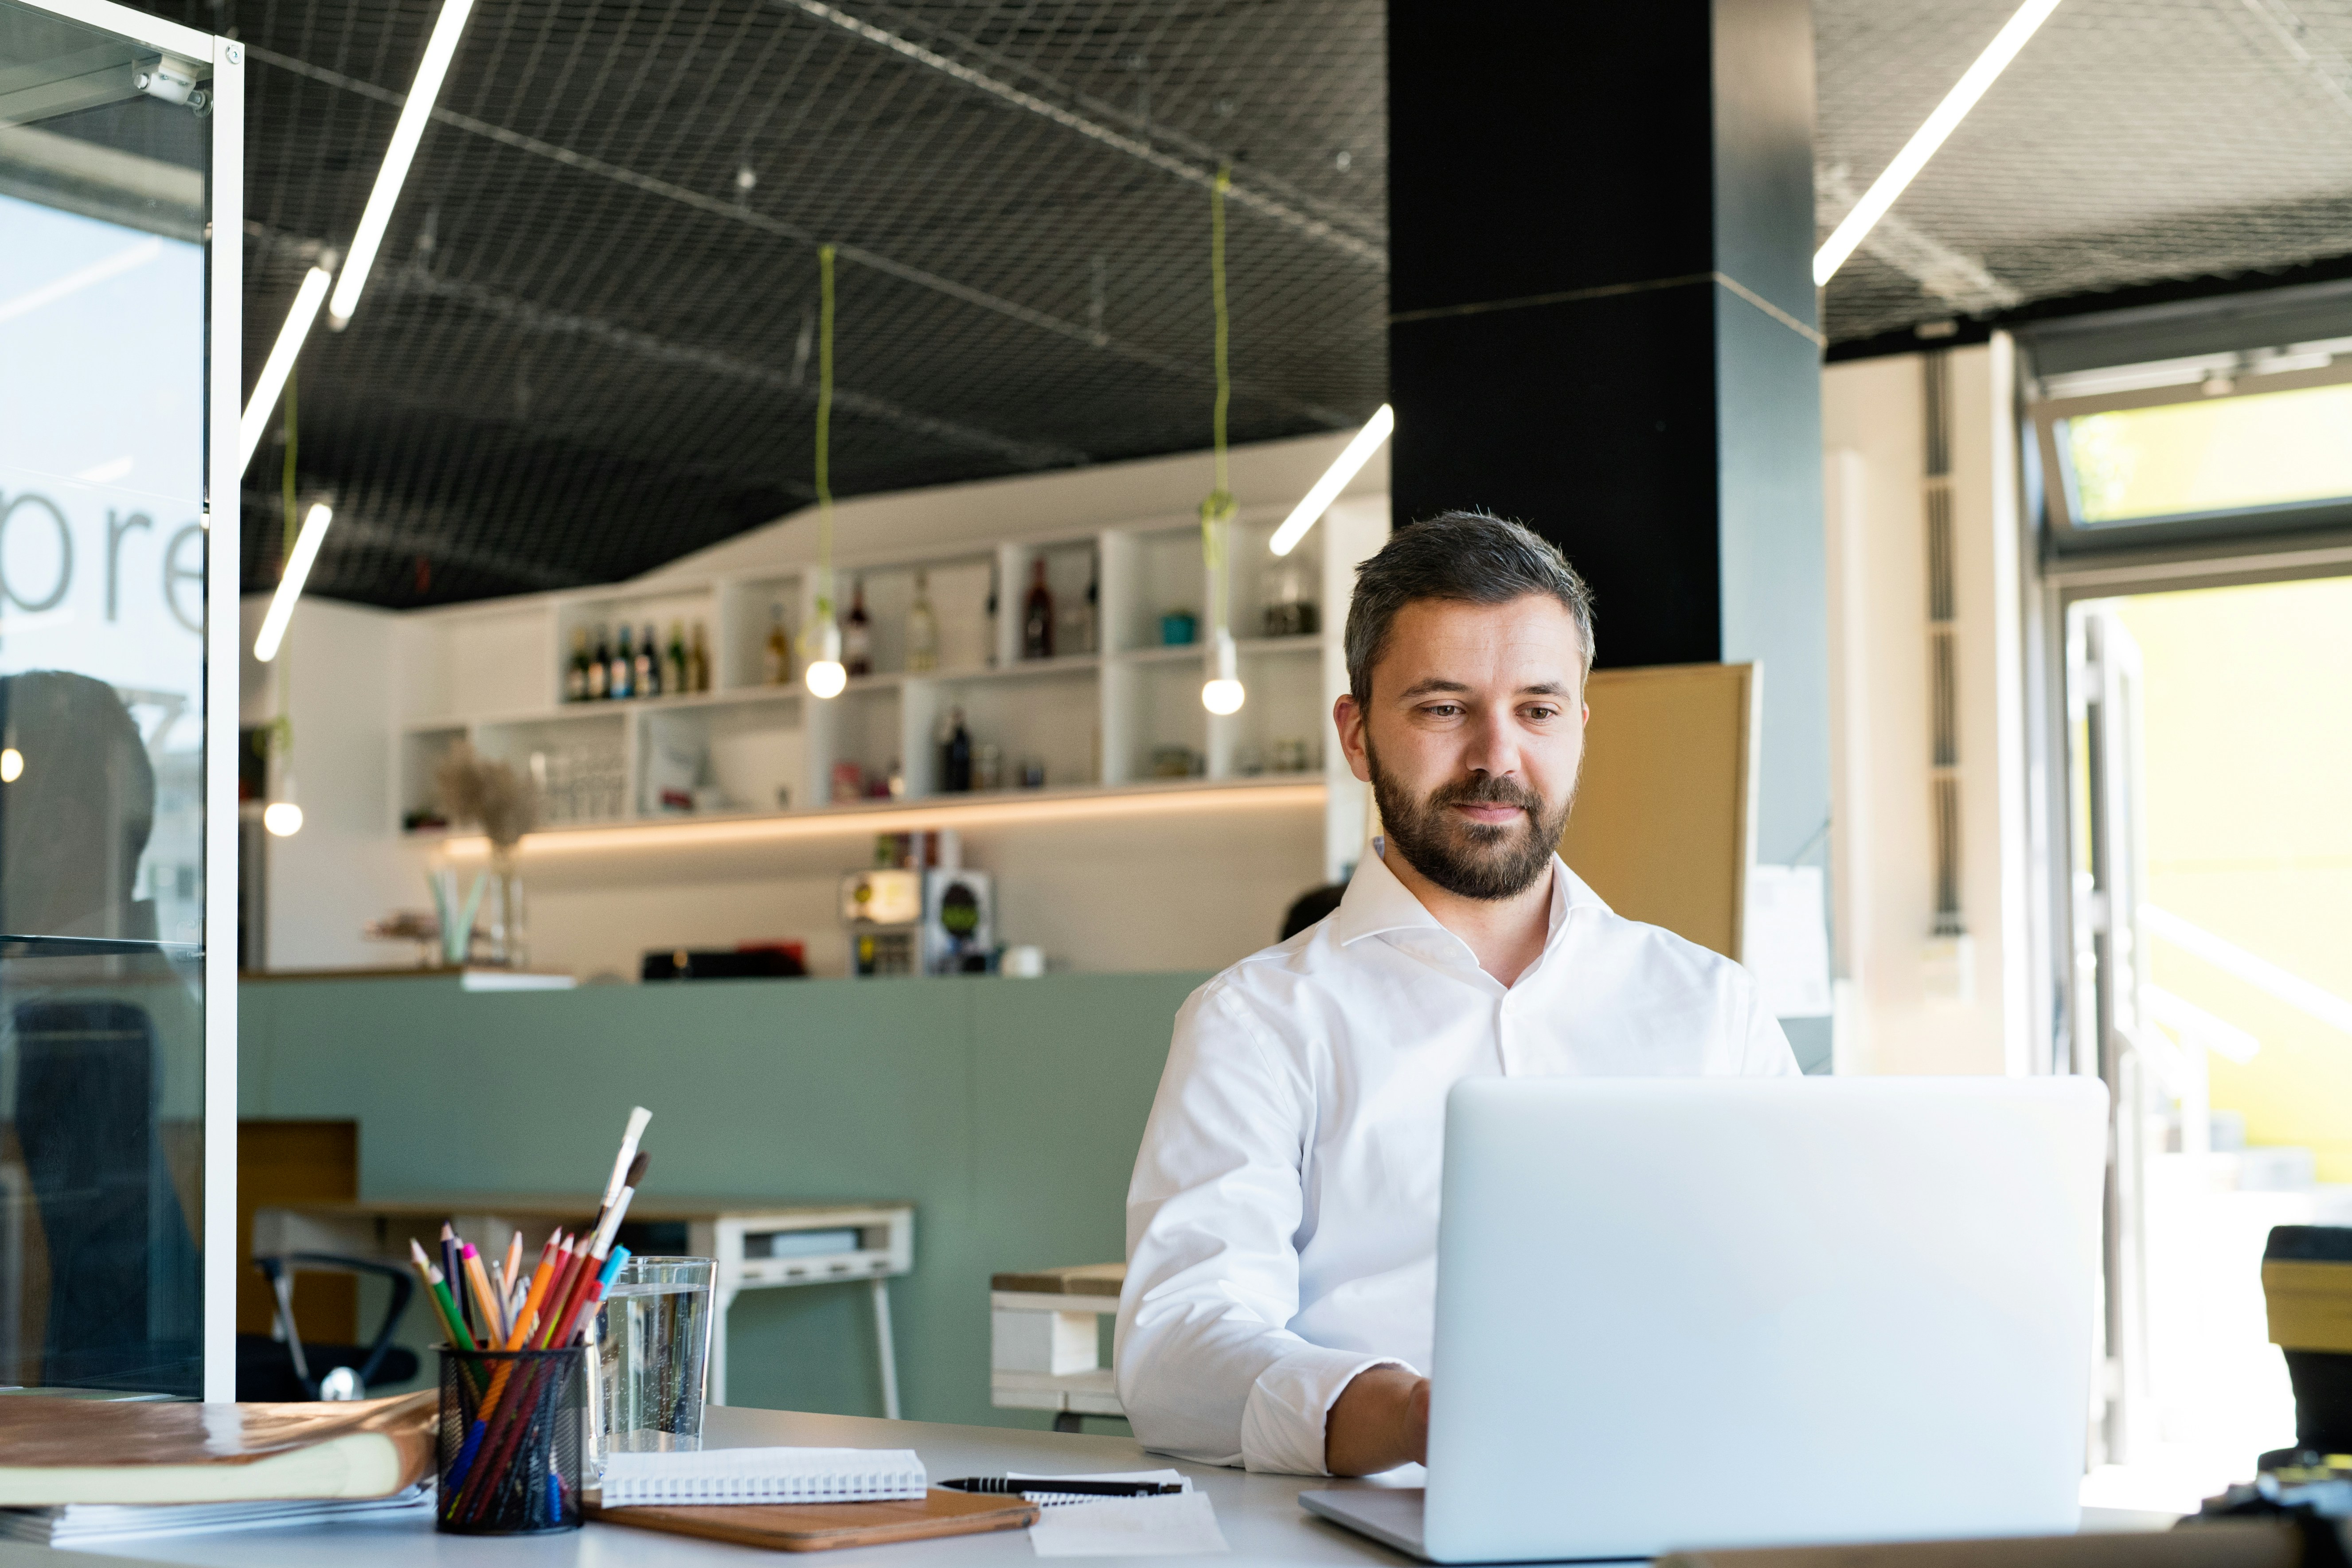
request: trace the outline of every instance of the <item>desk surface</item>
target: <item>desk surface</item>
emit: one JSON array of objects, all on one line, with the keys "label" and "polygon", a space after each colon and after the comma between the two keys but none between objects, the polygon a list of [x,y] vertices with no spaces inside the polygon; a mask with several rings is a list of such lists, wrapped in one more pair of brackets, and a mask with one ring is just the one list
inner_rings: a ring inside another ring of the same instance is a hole
[{"label": "desk surface", "polygon": [[[487,1539],[441,1535],[422,1521],[396,1525],[348,1524],[137,1542],[70,1553],[0,1542],[0,1568],[61,1568],[69,1563],[201,1564],[210,1568],[292,1568],[332,1562],[339,1568],[406,1568],[425,1564],[498,1565],[502,1568],[694,1568],[728,1563],[796,1563],[803,1568],[1009,1568],[1038,1562],[1024,1533],[1014,1531],[815,1554],[782,1554],[598,1524],[552,1537]],[[1171,1464],[1125,1438],[714,1407],[708,1412],[708,1436],[716,1446],[796,1445],[916,1448],[934,1479],[1018,1469],[1056,1473],[1153,1469]],[[1256,1475],[1214,1467],[1178,1463],[1213,1503],[1231,1556],[1150,1560],[1169,1567],[1250,1568],[1278,1563],[1402,1564],[1411,1560],[1302,1511],[1295,1494],[1311,1487],[1377,1485],[1313,1478]],[[2086,1527],[2129,1525],[2120,1518],[2085,1523]]]},{"label": "desk surface", "polygon": [[[448,1194],[263,1205],[262,1209],[310,1216],[345,1218],[391,1218],[440,1220],[452,1217],[491,1216],[519,1218],[593,1219],[601,1206],[601,1194]],[[911,1204],[895,1200],[825,1205],[766,1204],[740,1198],[683,1198],[641,1196],[633,1199],[627,1216],[632,1222],[688,1221],[743,1218],[779,1218],[796,1222],[848,1222],[856,1217],[911,1211]]]}]

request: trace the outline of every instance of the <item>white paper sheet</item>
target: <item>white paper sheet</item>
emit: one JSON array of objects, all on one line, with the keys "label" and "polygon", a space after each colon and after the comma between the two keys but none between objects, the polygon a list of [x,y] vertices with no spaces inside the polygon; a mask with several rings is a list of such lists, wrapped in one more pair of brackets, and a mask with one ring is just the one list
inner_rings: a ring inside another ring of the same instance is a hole
[{"label": "white paper sheet", "polygon": [[1045,1510],[1028,1534],[1038,1557],[1192,1555],[1228,1552],[1230,1549],[1217,1523],[1212,1503],[1205,1494],[1192,1490],[1179,1495],[1106,1500]]},{"label": "white paper sheet", "polygon": [[1819,866],[1756,865],[1749,869],[1744,937],[1744,963],[1757,983],[1760,1001],[1770,1015],[1780,1018],[1820,1016],[1831,1012],[1830,977],[1822,871]]},{"label": "white paper sheet", "polygon": [[1172,1469],[1134,1472],[1043,1475],[1031,1472],[1008,1472],[1010,1479],[1047,1482],[1054,1480],[1145,1481],[1184,1486],[1181,1495],[1118,1499],[1054,1498],[1045,1493],[1030,1494],[1043,1506],[1040,1521],[1028,1531],[1035,1553],[1042,1557],[1173,1555],[1223,1553],[1230,1550],[1217,1524],[1210,1500],[1192,1490],[1192,1479]]}]

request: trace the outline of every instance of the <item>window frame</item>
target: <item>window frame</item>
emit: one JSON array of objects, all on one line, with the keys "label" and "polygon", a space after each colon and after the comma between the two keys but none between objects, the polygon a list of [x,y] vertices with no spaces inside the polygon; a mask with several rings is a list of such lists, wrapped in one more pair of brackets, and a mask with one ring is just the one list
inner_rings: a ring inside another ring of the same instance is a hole
[{"label": "window frame", "polygon": [[2184,381],[2158,386],[2038,401],[2027,406],[2046,481],[2042,488],[2050,553],[2063,557],[2207,541],[2228,541],[2240,546],[2255,538],[2352,528],[2352,495],[2318,500],[2235,507],[2095,524],[2084,522],[2078,514],[2076,483],[2063,428],[2072,419],[2106,413],[2208,402],[2352,383],[2352,361],[2341,360],[2325,366],[2234,375],[2227,392],[2202,392],[2210,382]]}]

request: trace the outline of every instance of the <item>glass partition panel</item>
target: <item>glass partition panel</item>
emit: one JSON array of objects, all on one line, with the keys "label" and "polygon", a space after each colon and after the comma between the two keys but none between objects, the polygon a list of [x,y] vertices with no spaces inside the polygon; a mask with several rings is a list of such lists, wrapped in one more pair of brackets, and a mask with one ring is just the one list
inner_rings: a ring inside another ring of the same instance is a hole
[{"label": "glass partition panel", "polygon": [[203,1365],[205,790],[206,280],[209,66],[14,0],[0,0],[0,1382],[199,1394]]}]

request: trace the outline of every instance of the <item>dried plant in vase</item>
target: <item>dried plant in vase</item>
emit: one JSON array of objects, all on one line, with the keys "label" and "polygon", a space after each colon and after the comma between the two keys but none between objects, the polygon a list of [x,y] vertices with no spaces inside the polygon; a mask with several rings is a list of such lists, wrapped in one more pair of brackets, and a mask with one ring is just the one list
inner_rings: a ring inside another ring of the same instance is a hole
[{"label": "dried plant in vase", "polygon": [[469,742],[459,741],[449,749],[435,774],[442,808],[452,823],[478,823],[489,841],[493,881],[488,933],[491,962],[518,969],[526,963],[522,889],[518,872],[516,852],[521,838],[539,824],[540,797],[532,784],[509,762],[481,758]]}]

